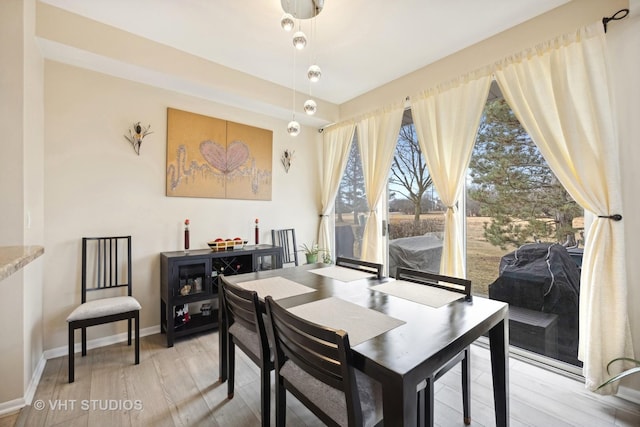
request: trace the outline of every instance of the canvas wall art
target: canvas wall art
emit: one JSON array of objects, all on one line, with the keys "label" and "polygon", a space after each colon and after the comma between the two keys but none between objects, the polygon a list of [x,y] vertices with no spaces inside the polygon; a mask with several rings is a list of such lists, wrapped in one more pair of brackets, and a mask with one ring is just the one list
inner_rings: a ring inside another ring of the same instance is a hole
[{"label": "canvas wall art", "polygon": [[189,112],[167,108],[167,151],[166,196],[218,198],[260,200],[271,200],[272,190],[272,131]]}]

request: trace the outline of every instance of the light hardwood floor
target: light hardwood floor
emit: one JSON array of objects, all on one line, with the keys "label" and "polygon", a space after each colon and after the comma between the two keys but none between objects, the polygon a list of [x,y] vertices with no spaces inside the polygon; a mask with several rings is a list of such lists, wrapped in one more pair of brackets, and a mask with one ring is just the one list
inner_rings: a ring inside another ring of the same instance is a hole
[{"label": "light hardwood floor", "polygon": [[[67,384],[67,356],[48,361],[31,406],[25,407],[20,414],[0,419],[0,427],[11,426],[205,426],[259,426],[259,377],[257,367],[238,349],[235,396],[231,401],[226,398],[226,384],[218,384],[218,357],[217,332],[177,340],[173,348],[166,348],[164,336],[159,334],[141,338],[141,365],[133,365],[133,349],[124,343],[88,351],[86,358],[76,354],[76,382]],[[551,427],[562,426],[640,426],[640,406],[614,397],[600,397],[586,391],[580,382],[513,359],[510,363],[510,391],[511,425]],[[472,426],[494,426],[492,389],[488,349],[472,345]],[[461,413],[460,368],[451,371],[436,383],[435,421],[438,426],[464,426]],[[323,424],[294,398],[288,395],[288,426],[318,426]]]}]

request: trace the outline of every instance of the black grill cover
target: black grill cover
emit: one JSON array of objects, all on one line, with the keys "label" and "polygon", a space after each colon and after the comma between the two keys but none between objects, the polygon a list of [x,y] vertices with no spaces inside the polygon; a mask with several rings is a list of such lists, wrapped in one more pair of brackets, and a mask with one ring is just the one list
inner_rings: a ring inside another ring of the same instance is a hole
[{"label": "black grill cover", "polygon": [[489,297],[517,306],[529,309],[558,315],[558,348],[561,359],[574,363],[577,356],[580,273],[576,264],[569,254],[566,248],[558,244],[542,243],[524,245],[517,250],[502,257],[499,270],[501,275],[489,286]]}]

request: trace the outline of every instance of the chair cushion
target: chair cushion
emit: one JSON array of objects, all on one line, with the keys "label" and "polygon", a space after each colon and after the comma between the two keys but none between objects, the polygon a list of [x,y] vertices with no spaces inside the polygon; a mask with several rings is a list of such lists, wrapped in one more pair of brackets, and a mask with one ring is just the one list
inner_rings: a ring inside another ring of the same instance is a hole
[{"label": "chair cushion", "polygon": [[96,318],[110,315],[124,313],[129,311],[140,310],[141,306],[135,298],[130,296],[119,296],[89,301],[76,308],[67,318],[67,322]]},{"label": "chair cushion", "polygon": [[229,328],[228,331],[234,338],[236,340],[242,343],[252,354],[258,358],[260,358],[260,339],[258,333],[253,331],[238,323],[234,322]]},{"label": "chair cushion", "polygon": [[[284,364],[280,370],[280,375],[288,381],[340,425],[347,426],[348,420],[345,394],[340,390],[334,388],[317,379],[305,371],[289,359]],[[355,368],[355,374],[362,410],[364,426],[373,426],[382,420],[382,389],[379,383]]]}]

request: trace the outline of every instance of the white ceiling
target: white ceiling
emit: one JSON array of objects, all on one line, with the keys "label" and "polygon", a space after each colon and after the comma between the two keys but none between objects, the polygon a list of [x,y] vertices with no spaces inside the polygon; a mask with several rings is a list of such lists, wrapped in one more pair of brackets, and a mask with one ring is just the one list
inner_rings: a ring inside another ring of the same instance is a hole
[{"label": "white ceiling", "polygon": [[[313,96],[337,104],[342,103],[455,52],[566,3],[571,0],[325,0],[325,5],[312,28],[309,20],[302,21],[302,29],[311,40],[307,48],[296,55],[296,88],[300,91],[307,91],[306,70],[314,56],[324,72],[321,81],[312,87]],[[292,34],[282,31],[279,22],[283,12],[279,0],[40,0],[58,7],[246,73],[288,87],[293,87],[294,49],[291,42]]]}]

